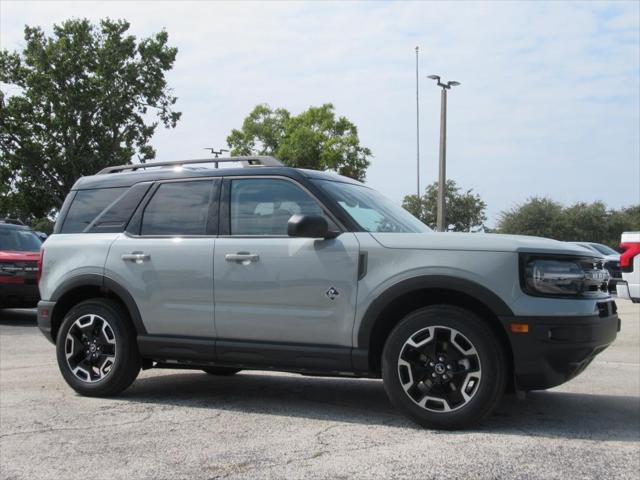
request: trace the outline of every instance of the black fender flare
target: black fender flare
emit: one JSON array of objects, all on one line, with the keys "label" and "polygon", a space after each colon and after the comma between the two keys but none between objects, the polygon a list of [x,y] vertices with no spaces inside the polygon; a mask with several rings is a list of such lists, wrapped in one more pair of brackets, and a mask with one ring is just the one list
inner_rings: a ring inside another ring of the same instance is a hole
[{"label": "black fender flare", "polygon": [[368,350],[372,333],[381,312],[396,299],[405,294],[424,289],[443,289],[460,293],[470,297],[483,304],[498,317],[505,316],[514,316],[513,312],[499,296],[485,287],[475,282],[457,277],[442,275],[424,275],[403,280],[391,286],[375,299],[368,307],[359,326],[357,337],[358,350]]},{"label": "black fender flare", "polygon": [[[50,301],[57,302],[67,293],[77,288],[89,286],[93,287],[97,287],[104,293],[112,292],[122,300],[129,314],[138,335],[147,333],[140,312],[136,303],[132,296],[124,287],[114,280],[103,275],[97,274],[81,274],[69,278],[64,281],[56,288],[51,296]],[[53,311],[55,312],[55,306]]]}]

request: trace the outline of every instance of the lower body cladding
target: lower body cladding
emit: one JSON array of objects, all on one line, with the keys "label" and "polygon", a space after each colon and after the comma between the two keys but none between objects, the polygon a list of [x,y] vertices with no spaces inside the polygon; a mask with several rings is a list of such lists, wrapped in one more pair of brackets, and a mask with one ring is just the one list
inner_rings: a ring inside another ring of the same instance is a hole
[{"label": "lower body cladding", "polygon": [[141,356],[157,363],[154,367],[187,368],[194,368],[213,365],[235,367],[246,369],[266,369],[290,371],[300,373],[354,376],[351,360],[351,347],[345,347],[285,344],[260,342],[247,342],[217,339],[202,339],[190,337],[178,337],[158,335],[138,335],[137,342]]},{"label": "lower body cladding", "polygon": [[24,283],[0,283],[0,308],[35,308],[40,298],[38,287],[34,279],[33,281],[28,281]]},{"label": "lower body cladding", "polygon": [[570,380],[582,372],[596,356],[609,346],[615,339],[620,328],[620,321],[614,301],[598,303],[599,313],[591,316],[563,317],[501,317],[500,319],[509,335],[513,356],[516,387],[521,390],[547,389],[561,384]]}]

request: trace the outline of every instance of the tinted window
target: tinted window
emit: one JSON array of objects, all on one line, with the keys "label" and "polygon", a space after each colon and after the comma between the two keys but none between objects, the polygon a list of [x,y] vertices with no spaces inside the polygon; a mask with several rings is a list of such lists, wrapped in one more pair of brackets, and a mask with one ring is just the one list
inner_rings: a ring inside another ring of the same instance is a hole
[{"label": "tinted window", "polygon": [[127,186],[122,188],[117,188],[86,190],[81,190],[77,192],[70,207],[60,233],[76,233],[83,232],[103,210],[127,190]]},{"label": "tinted window", "polygon": [[213,182],[209,181],[191,181],[189,182],[176,182],[161,184],[147,205],[143,214],[141,235],[205,235],[210,200]]},{"label": "tinted window", "polygon": [[134,211],[150,187],[150,183],[145,184],[138,184],[132,187],[114,203],[113,203],[97,217],[95,218],[89,231],[93,233],[122,232]]},{"label": "tinted window", "polygon": [[287,224],[290,217],[295,214],[325,215],[319,204],[303,190],[288,180],[268,179],[247,179],[245,180],[233,180],[231,184],[231,206],[230,210],[232,235],[287,235]]},{"label": "tinted window", "polygon": [[39,251],[42,243],[38,237],[31,230],[13,229],[6,229],[0,228],[0,250],[10,251],[35,252]]}]

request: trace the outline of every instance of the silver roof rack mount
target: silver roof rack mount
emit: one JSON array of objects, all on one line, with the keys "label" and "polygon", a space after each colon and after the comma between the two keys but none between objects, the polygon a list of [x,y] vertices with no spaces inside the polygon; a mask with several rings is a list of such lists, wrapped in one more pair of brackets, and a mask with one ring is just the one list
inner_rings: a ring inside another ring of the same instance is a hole
[{"label": "silver roof rack mount", "polygon": [[271,156],[238,156],[234,157],[214,158],[155,162],[123,165],[104,168],[97,175],[115,173],[126,171],[135,171],[141,169],[160,167],[177,167],[188,165],[213,163],[217,169],[219,163],[230,163],[234,162],[242,164],[242,168],[259,166],[272,167],[280,167],[284,166],[282,162]]}]

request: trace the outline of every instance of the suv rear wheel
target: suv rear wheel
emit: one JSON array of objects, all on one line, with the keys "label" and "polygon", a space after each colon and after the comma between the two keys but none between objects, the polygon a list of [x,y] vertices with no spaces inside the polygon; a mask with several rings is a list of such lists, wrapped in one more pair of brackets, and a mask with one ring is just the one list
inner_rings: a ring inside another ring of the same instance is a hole
[{"label": "suv rear wheel", "polygon": [[494,334],[482,320],[471,312],[457,307],[445,305],[436,305],[420,309],[406,316],[394,329],[386,341],[382,359],[382,373],[385,389],[392,403],[411,418],[426,427],[450,429],[461,428],[474,424],[488,415],[499,401],[505,389],[507,372],[505,354]]},{"label": "suv rear wheel", "polygon": [[78,393],[88,396],[108,396],[118,394],[132,384],[140,371],[141,363],[135,338],[135,331],[126,312],[116,303],[107,299],[96,298],[81,302],[70,310],[65,317],[57,335],[56,348],[58,365],[65,380]]}]

